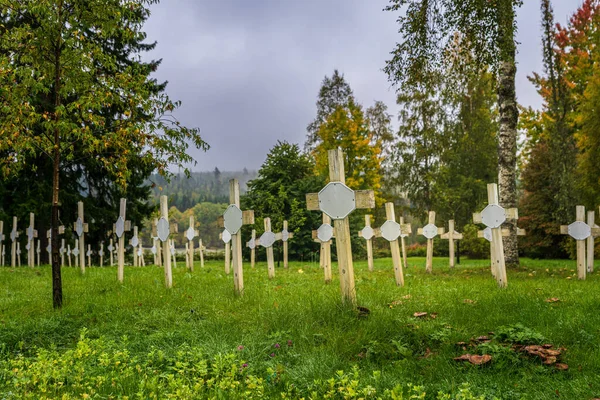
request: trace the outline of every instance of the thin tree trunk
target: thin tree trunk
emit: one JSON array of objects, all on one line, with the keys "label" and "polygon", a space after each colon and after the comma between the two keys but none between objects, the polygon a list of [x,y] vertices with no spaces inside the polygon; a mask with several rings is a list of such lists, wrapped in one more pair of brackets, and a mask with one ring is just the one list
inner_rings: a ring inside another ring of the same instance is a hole
[{"label": "thin tree trunk", "polygon": [[[517,207],[516,164],[518,111],[516,99],[515,79],[516,71],[515,57],[516,47],[514,40],[514,24],[515,18],[513,0],[499,0],[499,49],[502,56],[498,70],[498,95],[499,117],[498,152],[498,171],[499,199],[500,205],[506,208]],[[517,220],[508,220],[503,227],[509,229],[510,235],[504,238],[505,263],[507,267],[514,267],[519,265],[517,234]]]}]

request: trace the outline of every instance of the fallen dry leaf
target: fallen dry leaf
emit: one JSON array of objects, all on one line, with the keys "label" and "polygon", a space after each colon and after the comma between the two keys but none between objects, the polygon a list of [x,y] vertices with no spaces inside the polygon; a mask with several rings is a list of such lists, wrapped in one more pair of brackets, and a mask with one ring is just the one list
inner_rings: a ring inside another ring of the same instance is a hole
[{"label": "fallen dry leaf", "polygon": [[413,315],[413,317],[417,318],[421,318],[426,316],[429,314],[426,312],[415,312]]},{"label": "fallen dry leaf", "polygon": [[467,361],[472,364],[475,365],[481,365],[490,362],[492,358],[490,355],[477,355],[465,354],[461,356],[453,359],[456,361]]},{"label": "fallen dry leaf", "polygon": [[432,319],[436,319],[438,315],[438,313],[431,313],[430,316]]},{"label": "fallen dry leaf", "polygon": [[[568,370],[568,365],[563,363],[557,363],[556,365],[555,363],[555,368],[559,370]],[[599,400],[600,400],[600,399],[596,399]]]},{"label": "fallen dry leaf", "polygon": [[559,302],[560,300],[559,298],[553,297],[554,298],[549,298],[545,300],[545,302],[552,303]]},{"label": "fallen dry leaf", "polygon": [[470,304],[475,304],[475,301],[474,301],[470,299],[465,299],[464,298],[463,303]]}]

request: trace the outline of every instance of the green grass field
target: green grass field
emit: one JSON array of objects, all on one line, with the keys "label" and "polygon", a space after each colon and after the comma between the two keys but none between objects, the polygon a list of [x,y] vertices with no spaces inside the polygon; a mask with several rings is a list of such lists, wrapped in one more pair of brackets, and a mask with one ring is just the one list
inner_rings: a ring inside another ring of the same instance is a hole
[{"label": "green grass field", "polygon": [[[265,262],[252,269],[245,263],[245,295],[234,298],[232,276],[225,275],[222,261],[210,262],[190,275],[180,265],[173,272],[174,288],[166,290],[161,267],[126,268],[123,286],[116,281],[116,268],[91,268],[83,275],[75,268],[63,268],[64,306],[59,312],[52,309],[50,268],[0,268],[0,398],[291,398],[380,398],[590,399],[600,396],[600,279],[593,273],[585,282],[576,279],[575,262],[522,260],[522,268],[508,271],[509,288],[499,290],[489,271],[489,261],[464,261],[452,271],[447,266],[447,259],[434,259],[434,271],[431,276],[424,272],[425,259],[411,258],[405,271],[406,287],[396,287],[390,259],[375,260],[375,272],[367,271],[366,262],[355,262],[358,304],[371,310],[367,317],[341,305],[338,279],[325,286],[319,265],[293,262],[288,270],[276,268],[276,278],[269,281]],[[564,372],[513,349],[516,344],[548,343],[564,349],[558,361],[570,367]],[[492,361],[482,366],[452,360],[466,353],[491,354]],[[469,345],[470,339],[488,335],[491,342]],[[414,318],[416,312],[436,313],[436,317]]]}]

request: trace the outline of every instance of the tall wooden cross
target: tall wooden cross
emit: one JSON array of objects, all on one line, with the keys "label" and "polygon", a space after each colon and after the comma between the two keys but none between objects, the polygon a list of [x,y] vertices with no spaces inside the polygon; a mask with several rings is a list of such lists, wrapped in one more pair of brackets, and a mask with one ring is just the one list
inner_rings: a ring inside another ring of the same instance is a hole
[{"label": "tall wooden cross", "polygon": [[107,247],[108,253],[109,251],[110,266],[113,267],[114,265],[114,258],[113,260],[114,251],[113,240],[111,236],[109,240],[109,244]]},{"label": "tall wooden cross", "polygon": [[137,267],[139,265],[138,260],[137,248],[139,244],[138,230],[138,226],[134,226],[133,229],[133,235],[129,242],[132,247],[133,261],[133,265]]},{"label": "tall wooden cross", "polygon": [[493,252],[491,256],[492,260],[492,268],[495,272],[495,276],[498,283],[499,287],[507,287],[507,279],[501,225],[508,219],[518,220],[518,210],[515,208],[505,209],[499,205],[498,187],[497,184],[487,184],[488,204],[481,213],[473,213],[473,221],[476,223],[482,223],[492,230],[492,246]]},{"label": "tall wooden cross", "polygon": [[194,270],[194,238],[198,236],[198,232],[195,228],[194,217],[193,215],[189,217],[189,227],[186,231],[186,238],[188,239],[187,258],[187,262],[186,266],[192,273]]},{"label": "tall wooden cross", "polygon": [[17,217],[13,215],[13,226],[12,230],[10,234],[11,244],[11,267],[13,267],[14,268],[17,264],[17,238],[19,237],[19,233],[17,230]]},{"label": "tall wooden cross", "polygon": [[74,257],[75,265],[75,267],[79,267],[79,256],[80,252],[79,247],[79,239],[76,238],[74,247],[71,252],[71,253]]},{"label": "tall wooden cross", "polygon": [[281,239],[283,243],[283,260],[284,268],[288,269],[288,240],[293,238],[294,236],[293,232],[289,232],[288,229],[288,221],[284,219],[283,224],[283,228],[281,232]]},{"label": "tall wooden cross", "polygon": [[91,256],[92,252],[91,250],[91,246],[92,245],[88,244],[88,248],[86,254],[88,261],[88,267],[91,267]]},{"label": "tall wooden cross", "polygon": [[418,229],[418,234],[425,236],[427,239],[426,267],[426,272],[432,273],[433,253],[433,241],[436,236],[444,234],[444,228],[438,228],[435,224],[435,218],[436,214],[435,211],[429,211],[428,216],[428,224],[423,227]]},{"label": "tall wooden cross", "polygon": [[70,244],[67,244],[67,254],[66,252],[68,259],[68,264],[70,268],[72,266],[71,257],[72,252],[71,249]]},{"label": "tall wooden cross", "polygon": [[391,251],[396,282],[397,286],[404,286],[404,281],[402,261],[398,240],[403,233],[408,234],[412,232],[412,229],[410,224],[401,225],[396,222],[394,206],[392,202],[385,203],[386,213],[386,220],[380,228],[375,230],[374,235],[377,237],[382,237],[390,242],[390,247]]},{"label": "tall wooden cross", "polygon": [[[594,273],[594,261],[595,241],[596,236],[593,231],[592,233],[587,239],[587,273]],[[587,211],[587,224],[592,228],[600,228],[600,226],[595,224],[595,211]]]},{"label": "tall wooden cross", "polygon": [[268,275],[269,279],[273,279],[275,276],[274,260],[273,247],[274,242],[281,239],[281,234],[274,234],[271,229],[271,221],[268,217],[264,219],[264,232],[261,236],[257,241],[259,245],[263,246],[266,250],[267,257]]},{"label": "tall wooden cross", "polygon": [[157,235],[162,244],[163,252],[162,256],[163,260],[165,277],[165,284],[168,289],[172,287],[171,251],[171,248],[168,241],[171,229],[172,230],[177,233],[177,224],[169,225],[168,204],[167,196],[164,195],[160,197],[160,208],[161,216],[156,225],[157,229]]},{"label": "tall wooden cross", "polygon": [[[401,246],[401,250],[403,261],[404,267],[408,269],[407,259],[407,255],[405,239],[408,235],[408,233],[401,233],[400,240]],[[404,218],[403,216],[400,216],[399,221],[400,225],[403,226],[405,225]],[[412,233],[412,229],[411,227],[411,231]]]},{"label": "tall wooden cross", "polygon": [[79,238],[79,248],[78,252],[79,256],[79,262],[82,273],[85,273],[85,258],[84,233],[87,233],[89,229],[88,224],[84,222],[84,207],[83,202],[80,201],[77,203],[78,207],[78,217],[74,225],[74,229],[76,233]]},{"label": "tall wooden cross", "polygon": [[4,221],[0,220],[0,266],[4,266],[5,265],[4,252],[4,243],[5,237],[3,231],[4,233]]},{"label": "tall wooden cross", "polygon": [[251,252],[250,256],[251,268],[255,268],[255,263],[256,243],[256,230],[252,229],[251,235],[251,239],[246,244],[247,247],[250,248],[250,252]]},{"label": "tall wooden cross", "polygon": [[201,238],[199,240],[199,247],[198,247],[200,259],[200,267],[203,268],[204,268],[204,256],[205,246],[203,246],[203,242]]},{"label": "tall wooden cross", "polygon": [[360,231],[359,231],[358,235],[366,240],[367,259],[368,267],[369,272],[374,270],[372,239],[374,236],[374,231],[371,225],[371,216],[367,214],[365,217],[365,227]]},{"label": "tall wooden cross", "polygon": [[174,239],[170,239],[170,248],[172,259],[172,266],[175,268],[177,268],[176,254],[175,245]]},{"label": "tall wooden cross", "polygon": [[39,268],[40,264],[40,251],[41,253],[40,246],[40,241],[39,238],[36,242],[36,264]]},{"label": "tall wooden cross", "polygon": [[157,217],[154,219],[153,232],[153,237],[155,237],[156,253],[157,260],[156,261],[156,265],[161,266],[163,266],[162,258],[162,254],[163,252],[161,248],[161,242],[158,237],[156,232],[156,228],[158,221]]},{"label": "tall wooden cross", "polygon": [[222,233],[219,234],[219,238],[223,241],[225,246],[225,250],[224,257],[225,257],[224,264],[224,270],[227,275],[229,275],[231,271],[230,269],[231,267],[231,236],[230,232],[225,229],[224,229]]},{"label": "tall wooden cross", "polygon": [[103,263],[104,249],[104,243],[102,240],[100,243],[100,249],[98,253],[100,260],[100,267],[103,267]]},{"label": "tall wooden cross", "polygon": [[585,223],[585,207],[580,205],[576,206],[576,221],[567,226],[560,226],[561,234],[567,234],[576,240],[577,246],[577,264],[578,278],[581,280],[585,280],[587,267],[586,260],[586,250],[585,248],[587,239],[592,235],[599,236],[600,234],[600,229],[589,225]]},{"label": "tall wooden cross", "polygon": [[455,268],[455,245],[454,241],[463,239],[463,235],[455,230],[455,220],[448,220],[448,227],[449,229],[447,233],[441,235],[441,239],[449,240],[449,264],[450,268]]},{"label": "tall wooden cross", "polygon": [[138,246],[137,252],[138,260],[138,266],[141,267],[145,267],[145,264],[144,255],[142,243],[140,242]]},{"label": "tall wooden cross", "polygon": [[240,194],[239,183],[237,179],[231,179],[229,182],[229,196],[230,204],[219,221],[222,225],[231,235],[231,241],[232,259],[234,279],[234,291],[236,295],[242,295],[244,287],[243,272],[242,247],[241,232],[240,230],[243,225],[250,225],[254,224],[254,210],[241,211],[240,206]]},{"label": "tall wooden cross", "polygon": [[124,263],[125,241],[125,232],[131,231],[131,222],[126,219],[126,204],[127,200],[125,198],[121,198],[120,201],[119,216],[116,222],[113,227],[113,231],[114,231],[118,239],[118,254],[117,258],[118,268],[118,281],[123,283],[124,279]]},{"label": "tall wooden cross", "polygon": [[34,229],[35,221],[35,217],[34,213],[30,213],[30,224],[26,231],[28,241],[26,247],[27,253],[28,267],[35,267],[35,255],[34,238],[38,238],[38,232]]},{"label": "tall wooden cross", "polygon": [[375,207],[375,199],[373,190],[363,191],[354,191],[345,185],[344,156],[342,150],[338,149],[328,151],[329,171],[329,183],[318,193],[306,194],[307,208],[311,210],[319,210],[330,216],[334,221],[336,245],[340,275],[340,283],[343,301],[356,307],[356,293],[352,255],[350,230],[348,216],[355,209]]},{"label": "tall wooden cross", "polygon": [[65,245],[65,240],[63,237],[61,240],[61,246],[59,249],[59,251],[61,259],[61,267],[65,266],[65,254],[66,250]]},{"label": "tall wooden cross", "polygon": [[20,268],[21,266],[21,255],[20,242],[17,242],[17,247],[16,251],[17,255],[17,264]]},{"label": "tall wooden cross", "polygon": [[323,213],[322,216],[322,225],[316,230],[312,230],[312,237],[315,242],[320,243],[320,267],[324,269],[324,280],[326,284],[331,283],[332,279],[331,247],[331,241],[335,233],[333,228],[331,225],[331,219],[327,214]]},{"label": "tall wooden cross", "polygon": [[[480,230],[477,232],[478,238],[485,238],[490,244],[490,250],[491,270],[492,276],[497,279],[496,275],[497,271],[493,261],[498,258],[494,245],[491,228],[487,227],[483,230]],[[501,231],[502,237],[510,237],[510,230],[502,227]],[[526,232],[525,229],[517,228],[517,236],[525,236]]]}]

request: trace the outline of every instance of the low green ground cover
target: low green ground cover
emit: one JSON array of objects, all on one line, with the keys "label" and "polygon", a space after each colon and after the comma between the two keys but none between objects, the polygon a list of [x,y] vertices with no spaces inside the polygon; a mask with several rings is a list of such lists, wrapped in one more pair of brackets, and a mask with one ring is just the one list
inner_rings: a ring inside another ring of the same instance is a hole
[{"label": "low green ground cover", "polygon": [[[364,262],[355,262],[358,303],[369,310],[363,313],[341,306],[338,280],[325,286],[319,265],[292,262],[289,269],[276,268],[276,279],[269,280],[264,262],[251,269],[245,264],[245,295],[241,298],[234,297],[232,277],[224,274],[221,261],[210,262],[190,274],[180,267],[174,270],[174,288],[164,289],[162,269],[157,267],[127,268],[123,286],[116,281],[116,268],[89,268],[84,276],[76,268],[63,268],[65,303],[61,311],[52,310],[50,268],[0,268],[0,398],[301,398],[552,399],[590,399],[600,396],[600,306],[600,279],[594,273],[585,281],[577,281],[574,262],[522,260],[522,267],[508,272],[509,288],[499,290],[489,271],[489,261],[464,261],[452,271],[447,266],[447,259],[435,259],[433,275],[424,273],[424,259],[409,258],[405,288],[396,287],[390,259],[375,260],[375,272],[368,272]],[[562,353],[556,362],[569,366],[565,371],[522,352],[522,345],[551,344]],[[453,360],[466,353],[491,355],[491,361],[479,366]],[[413,315],[418,312],[429,313],[421,319]],[[484,335],[490,340],[475,339]]]}]

